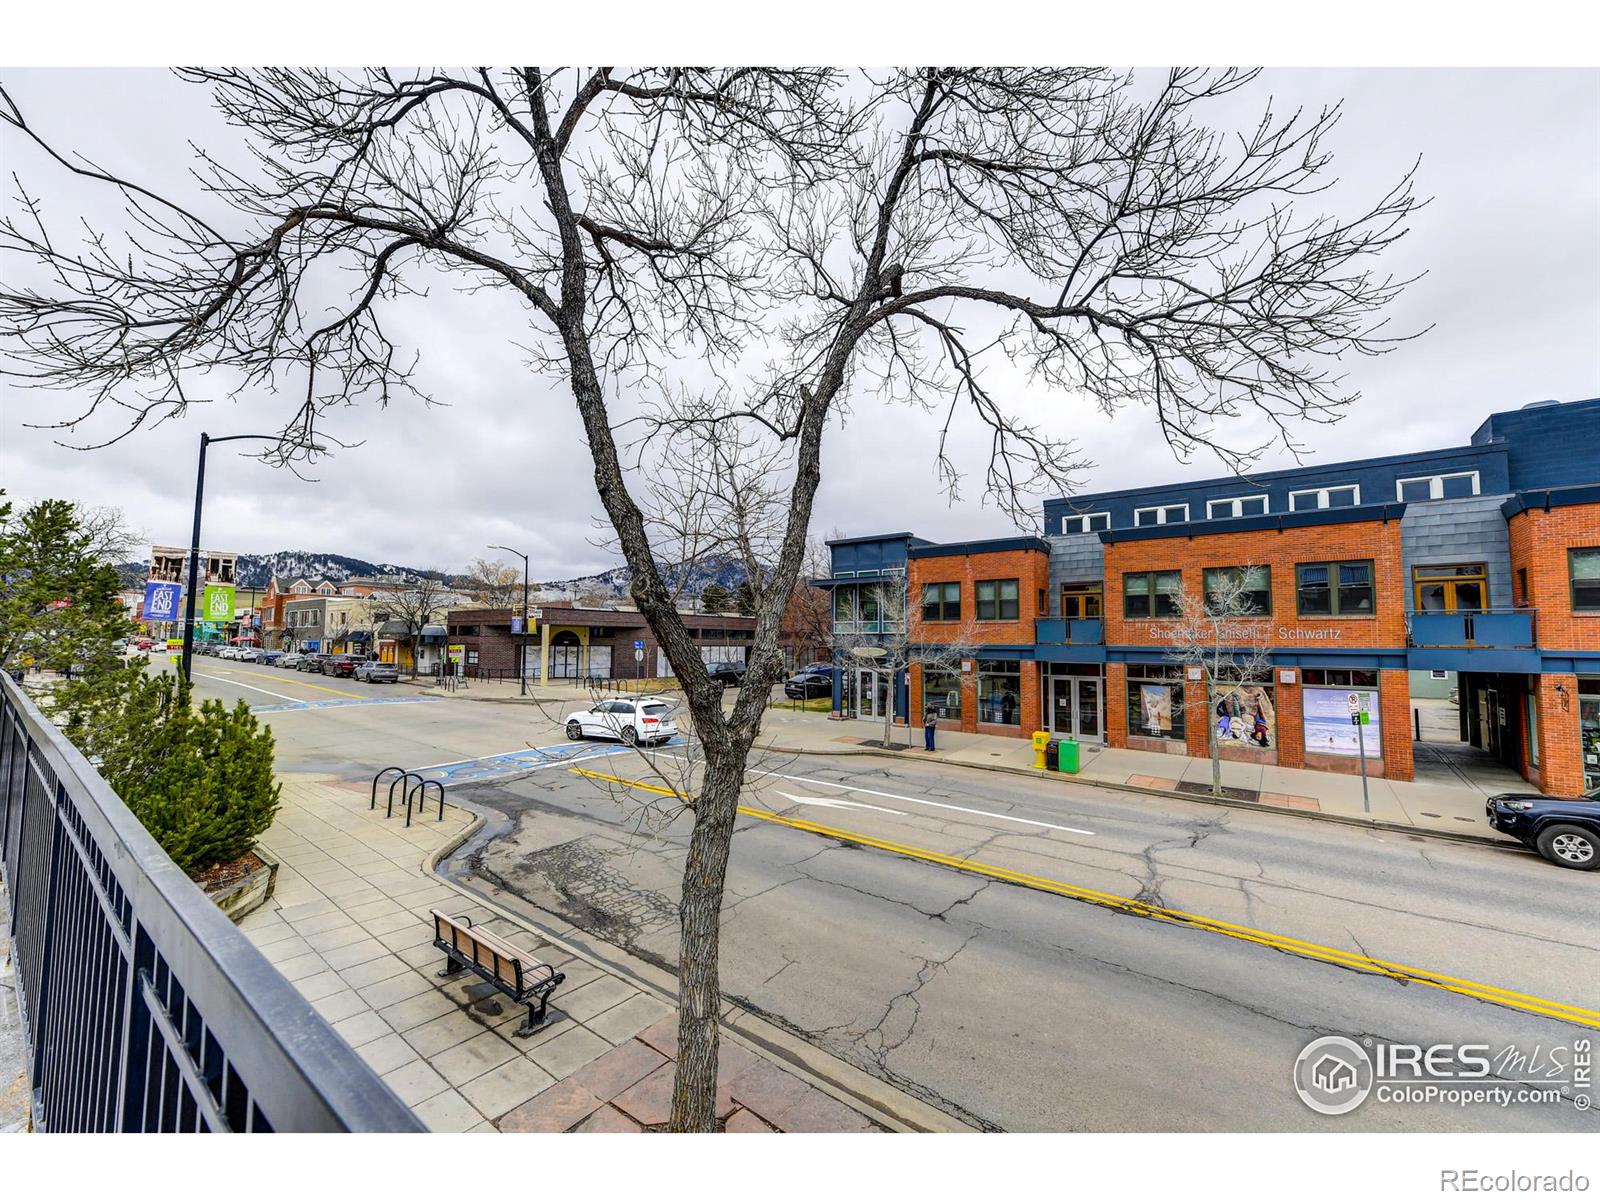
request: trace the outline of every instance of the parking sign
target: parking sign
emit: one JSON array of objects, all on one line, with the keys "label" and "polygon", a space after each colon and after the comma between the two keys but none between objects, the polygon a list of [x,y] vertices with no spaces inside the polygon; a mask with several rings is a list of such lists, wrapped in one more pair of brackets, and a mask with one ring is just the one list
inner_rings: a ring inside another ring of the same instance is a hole
[{"label": "parking sign", "polygon": [[152,581],[147,583],[142,619],[157,621],[173,621],[178,619],[182,585],[177,583]]}]

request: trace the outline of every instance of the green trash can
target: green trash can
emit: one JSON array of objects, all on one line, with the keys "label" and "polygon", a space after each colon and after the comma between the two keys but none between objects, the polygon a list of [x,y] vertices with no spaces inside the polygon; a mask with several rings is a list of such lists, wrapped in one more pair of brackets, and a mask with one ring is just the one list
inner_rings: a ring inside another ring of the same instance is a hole
[{"label": "green trash can", "polygon": [[1059,770],[1066,773],[1077,774],[1080,767],[1080,743],[1075,739],[1068,738],[1061,741],[1058,754]]}]

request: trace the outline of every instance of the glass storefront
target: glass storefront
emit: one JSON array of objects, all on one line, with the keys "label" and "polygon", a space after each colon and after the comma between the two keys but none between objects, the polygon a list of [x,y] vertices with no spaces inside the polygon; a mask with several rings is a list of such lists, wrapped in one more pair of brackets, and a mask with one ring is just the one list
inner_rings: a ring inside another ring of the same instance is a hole
[{"label": "glass storefront", "polygon": [[1019,662],[1002,660],[978,660],[978,721],[982,723],[1016,726],[1021,723],[1021,671]]},{"label": "glass storefront", "polygon": [[959,721],[961,717],[961,677],[957,672],[925,670],[923,676],[923,701],[925,707],[931,705],[935,710],[939,720]]},{"label": "glass storefront", "polygon": [[1176,665],[1130,664],[1127,668],[1128,735],[1183,741],[1185,736],[1182,669]]},{"label": "glass storefront", "polygon": [[1276,748],[1277,734],[1274,688],[1272,684],[1246,684],[1220,690],[1213,700],[1212,706],[1219,744],[1248,746],[1259,749],[1271,750]]},{"label": "glass storefront", "polygon": [[1585,791],[1600,787],[1600,677],[1579,678],[1578,685],[1580,713],[1580,739]]}]

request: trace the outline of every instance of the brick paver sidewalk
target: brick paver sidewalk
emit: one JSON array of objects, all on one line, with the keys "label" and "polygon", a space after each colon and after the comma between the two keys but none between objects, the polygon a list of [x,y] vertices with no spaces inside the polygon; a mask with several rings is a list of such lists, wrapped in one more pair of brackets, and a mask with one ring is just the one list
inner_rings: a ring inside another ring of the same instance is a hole
[{"label": "brick paver sidewalk", "polygon": [[[635,1131],[660,1127],[667,1120],[676,1040],[676,1010],[662,998],[465,897],[422,869],[426,857],[463,835],[473,818],[458,807],[447,807],[443,823],[427,816],[384,819],[383,790],[376,811],[369,810],[368,785],[302,775],[284,777],[283,806],[262,844],[282,862],[273,901],[241,922],[244,931],[430,1128],[439,1131]],[[723,1037],[717,1113],[729,1131],[867,1131],[877,1125],[799,1075]],[[433,945],[428,913],[434,907],[468,918],[538,956],[567,975],[551,1002],[546,1026],[527,1039],[512,1036],[526,1012],[468,973],[439,980],[443,956]]]}]

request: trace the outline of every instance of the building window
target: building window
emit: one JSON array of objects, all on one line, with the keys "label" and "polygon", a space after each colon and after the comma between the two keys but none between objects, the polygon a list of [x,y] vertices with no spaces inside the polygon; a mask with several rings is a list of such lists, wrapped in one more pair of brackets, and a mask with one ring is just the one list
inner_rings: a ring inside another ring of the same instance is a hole
[{"label": "building window", "polygon": [[1183,741],[1185,737],[1182,672],[1178,665],[1156,665],[1130,664],[1127,668],[1127,685],[1128,733],[1132,735]]},{"label": "building window", "polygon": [[1517,592],[1516,603],[1527,606],[1530,602],[1528,587],[1527,568],[1518,568],[1516,572]]},{"label": "building window", "polygon": [[1294,491],[1290,492],[1290,508],[1292,512],[1357,506],[1360,502],[1359,485],[1342,485],[1332,487]]},{"label": "building window", "polygon": [[1310,668],[1303,668],[1301,674],[1302,683],[1307,686],[1321,686],[1343,688],[1357,687],[1374,688],[1378,686],[1379,679],[1377,670]]},{"label": "building window", "polygon": [[1250,683],[1220,689],[1213,695],[1212,706],[1219,744],[1232,744],[1267,750],[1276,749],[1276,714],[1273,685]]},{"label": "building window", "polygon": [[874,625],[880,621],[880,601],[878,591],[876,587],[869,586],[860,588],[858,599],[860,621],[866,625]]},{"label": "building window", "polygon": [[1086,583],[1065,583],[1061,585],[1061,617],[1069,619],[1097,619],[1103,616],[1103,588],[1099,582]]},{"label": "building window", "polygon": [[1297,612],[1299,616],[1370,616],[1374,614],[1375,602],[1372,559],[1348,562],[1306,563],[1297,565]]},{"label": "building window", "polygon": [[855,620],[855,603],[856,589],[852,587],[839,587],[834,590],[834,619],[836,625],[845,626],[852,624]]},{"label": "building window", "polygon": [[1123,574],[1124,614],[1127,619],[1176,617],[1179,610],[1179,598],[1182,592],[1182,576],[1180,571]]},{"label": "building window", "polygon": [[1573,612],[1600,612],[1600,547],[1574,548],[1568,550],[1571,600]]},{"label": "building window", "polygon": [[1443,681],[1448,679],[1450,674],[1449,670],[1431,669],[1429,673],[1431,679],[1439,681]]},{"label": "building window", "polygon": [[1207,502],[1207,519],[1223,519],[1267,514],[1269,510],[1268,499],[1265,495],[1227,499],[1211,500]]},{"label": "building window", "polygon": [[1578,683],[1580,723],[1580,749],[1584,774],[1584,787],[1586,791],[1600,786],[1600,678],[1579,678]]},{"label": "building window", "polygon": [[1489,606],[1487,577],[1484,563],[1413,567],[1414,607],[1417,612],[1472,612],[1484,610]]},{"label": "building window", "polygon": [[979,581],[975,585],[976,609],[976,619],[980,621],[1014,621],[1019,619],[1019,579]]},{"label": "building window", "polygon": [[959,721],[961,717],[961,676],[955,672],[926,670],[923,676],[923,699],[925,707],[932,705],[939,720]]},{"label": "building window", "polygon": [[1134,509],[1134,524],[1139,527],[1183,523],[1188,521],[1188,504],[1140,508]]},{"label": "building window", "polygon": [[1062,518],[1061,533],[1066,535],[1096,532],[1110,529],[1110,515],[1104,512],[1068,515]]},{"label": "building window", "polygon": [[1248,605],[1251,613],[1265,615],[1271,614],[1270,568],[1263,566],[1209,568],[1204,571],[1204,585],[1208,613],[1213,609],[1213,595],[1219,588],[1226,587],[1231,591],[1242,583],[1241,599]]},{"label": "building window", "polygon": [[958,621],[960,617],[960,584],[955,582],[933,583],[924,585],[922,597],[922,618],[924,622]]},{"label": "building window", "polygon": [[1002,660],[978,660],[978,721],[985,723],[1015,726],[1020,724],[1021,671],[1019,662]]},{"label": "building window", "polygon": [[1397,497],[1400,501],[1412,502],[1469,497],[1479,495],[1479,476],[1477,471],[1468,471],[1402,479],[1397,481]]}]

